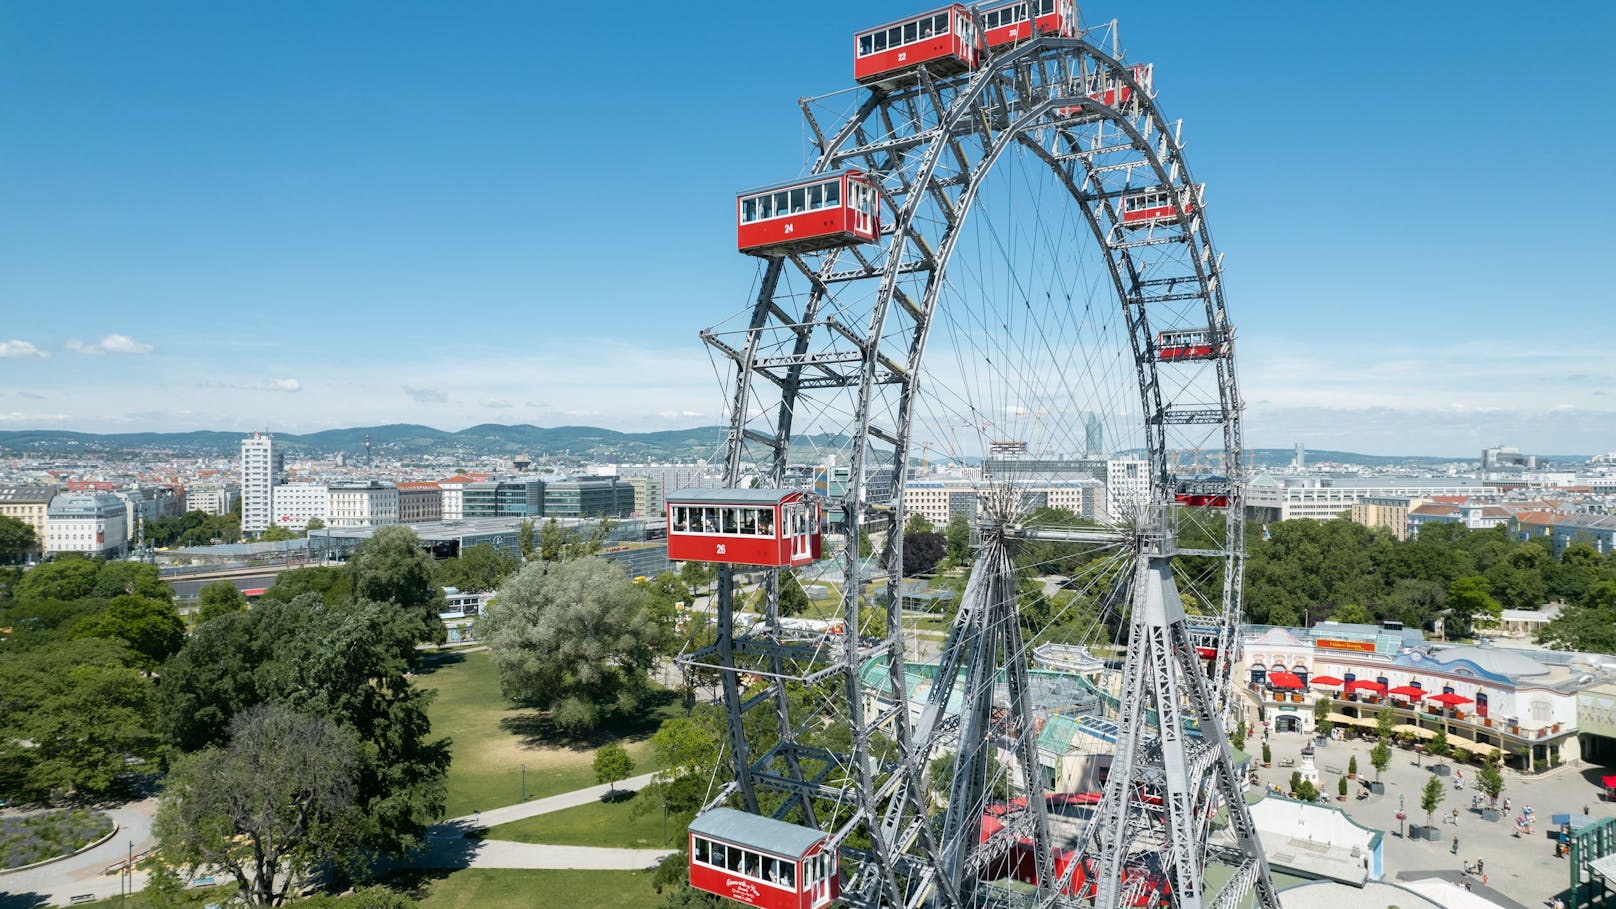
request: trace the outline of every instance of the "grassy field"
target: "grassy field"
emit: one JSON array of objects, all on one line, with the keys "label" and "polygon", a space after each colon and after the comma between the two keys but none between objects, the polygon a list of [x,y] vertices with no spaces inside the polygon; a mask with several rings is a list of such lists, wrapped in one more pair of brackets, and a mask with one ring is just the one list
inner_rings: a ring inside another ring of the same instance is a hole
[{"label": "grassy field", "polygon": [[543,907],[564,907],[568,909],[653,909],[664,900],[651,886],[651,871],[502,870],[482,869],[464,869],[424,883],[419,894],[421,909],[539,909]]},{"label": "grassy field", "polygon": [[526,794],[530,800],[596,784],[592,764],[595,748],[612,741],[623,741],[634,761],[636,774],[654,770],[648,738],[666,717],[683,714],[671,692],[659,697],[657,703],[638,717],[608,725],[587,736],[572,736],[556,728],[542,712],[514,706],[501,695],[495,665],[487,652],[439,655],[430,662],[418,681],[421,686],[438,690],[431,711],[433,733],[453,740],[453,762],[449,770],[446,817],[456,817],[521,801],[525,765]]},{"label": "grassy field", "polygon": [[[532,843],[631,848],[661,848],[665,846],[663,835],[664,818],[660,810],[646,810],[642,796],[635,794],[627,798],[613,802],[598,802],[493,827],[487,831],[486,838]],[[668,834],[677,839],[683,831],[676,821],[669,821]]]}]

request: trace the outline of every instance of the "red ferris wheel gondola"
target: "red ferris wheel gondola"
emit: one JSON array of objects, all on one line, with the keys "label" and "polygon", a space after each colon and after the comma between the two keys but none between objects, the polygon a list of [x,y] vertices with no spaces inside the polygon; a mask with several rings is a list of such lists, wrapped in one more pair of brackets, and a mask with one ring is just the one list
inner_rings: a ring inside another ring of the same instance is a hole
[{"label": "red ferris wheel gondola", "polygon": [[850,170],[838,173],[818,175],[743,192],[737,198],[738,251],[756,256],[774,256],[801,253],[876,241],[880,233],[880,195],[874,181],[858,170]]}]

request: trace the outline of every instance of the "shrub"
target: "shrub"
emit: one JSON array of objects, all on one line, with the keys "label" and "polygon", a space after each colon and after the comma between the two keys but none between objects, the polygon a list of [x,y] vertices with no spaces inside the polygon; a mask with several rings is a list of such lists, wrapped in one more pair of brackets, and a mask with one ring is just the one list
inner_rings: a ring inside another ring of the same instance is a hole
[{"label": "shrub", "polygon": [[87,808],[48,812],[21,817],[0,817],[0,870],[20,867],[71,853],[111,832],[114,828],[111,817]]}]

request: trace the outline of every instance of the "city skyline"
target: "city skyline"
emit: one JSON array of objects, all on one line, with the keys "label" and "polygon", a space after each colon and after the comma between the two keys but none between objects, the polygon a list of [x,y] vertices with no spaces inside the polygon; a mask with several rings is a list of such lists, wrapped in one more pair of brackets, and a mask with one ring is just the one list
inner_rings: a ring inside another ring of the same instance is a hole
[{"label": "city skyline", "polygon": [[[827,3],[813,16],[770,6],[612,35],[607,64],[598,41],[549,39],[557,20],[544,10],[494,4],[459,8],[455,16],[378,4],[229,9],[184,2],[136,10],[106,3],[93,16],[46,6],[0,10],[0,103],[14,114],[1,124],[0,198],[13,216],[1,224],[0,427],[106,432],[264,429],[293,432],[404,421],[454,430],[481,423],[584,424],[638,432],[721,422],[719,375],[695,333],[745,306],[758,266],[733,253],[732,193],[801,172],[805,151],[795,98],[849,87],[851,31],[917,6]],[[1492,15],[1460,20],[1437,8],[1279,8],[1243,19],[1194,4],[1084,6],[1090,24],[1117,16],[1130,60],[1154,62],[1163,108],[1184,120],[1191,164],[1208,186],[1208,216],[1225,262],[1250,445],[1465,457],[1499,442],[1538,451],[1599,453],[1616,447],[1613,370],[1589,334],[1610,301],[1590,268],[1562,267],[1599,256],[1610,186],[1593,180],[1555,212],[1556,195],[1516,189],[1523,137],[1556,122],[1583,124],[1551,154],[1559,165],[1592,170],[1612,127],[1582,115],[1593,102],[1606,8],[1537,10],[1530,34],[1552,37],[1554,60],[1499,63],[1533,51]],[[792,36],[769,54],[736,42],[741,35]]]}]

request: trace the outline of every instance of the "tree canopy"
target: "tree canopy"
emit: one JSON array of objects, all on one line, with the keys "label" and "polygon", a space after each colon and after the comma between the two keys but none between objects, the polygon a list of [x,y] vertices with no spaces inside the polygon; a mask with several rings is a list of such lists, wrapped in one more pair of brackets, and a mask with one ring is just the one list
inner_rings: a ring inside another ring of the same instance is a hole
[{"label": "tree canopy", "polygon": [[31,525],[8,515],[0,515],[0,561],[20,561],[36,548],[37,543],[35,531]]},{"label": "tree canopy", "polygon": [[233,876],[248,906],[280,906],[316,869],[345,857],[358,824],[355,777],[359,762],[358,745],[352,732],[320,717],[302,715],[277,705],[259,705],[242,712],[231,721],[229,742],[178,758],[166,783],[154,827],[167,861],[195,870],[203,867],[221,869]]},{"label": "tree canopy", "polygon": [[47,798],[55,794],[104,794],[129,767],[129,761],[153,758],[160,742],[152,730],[152,682],[137,669],[143,659],[118,640],[86,638],[54,641],[29,650],[0,653],[0,798],[28,801]]},{"label": "tree canopy", "polygon": [[650,689],[650,673],[662,635],[648,613],[649,594],[629,580],[616,564],[593,556],[558,562],[532,561],[503,584],[476,626],[477,637],[489,643],[506,697],[552,711],[555,722],[566,729],[583,730],[595,727],[607,712],[633,712]]},{"label": "tree canopy", "polygon": [[[1446,612],[1448,636],[1467,636],[1474,626],[1485,627],[1505,608],[1538,610],[1545,602],[1562,601],[1573,607],[1586,603],[1593,588],[1601,582],[1616,582],[1616,557],[1602,555],[1584,542],[1573,542],[1557,558],[1548,539],[1517,540],[1502,527],[1474,531],[1457,524],[1426,524],[1415,538],[1400,542],[1385,530],[1373,530],[1343,519],[1322,522],[1303,519],[1268,523],[1266,537],[1254,526],[1247,542],[1245,609],[1252,622],[1260,624],[1306,624],[1332,616],[1344,620],[1398,620],[1411,627],[1429,627]],[[1554,632],[1553,640],[1572,641],[1581,635],[1563,633],[1575,618]]]},{"label": "tree canopy", "polygon": [[485,592],[493,590],[520,567],[521,560],[514,555],[495,549],[492,545],[484,543],[475,545],[462,550],[458,558],[441,560],[436,563],[434,571],[436,583],[445,587],[454,587],[465,592]]},{"label": "tree canopy", "polygon": [[421,639],[441,642],[446,635],[439,615],[444,609],[444,594],[434,579],[434,559],[422,548],[415,532],[405,524],[383,526],[356,548],[348,563],[355,598],[395,604],[421,620],[423,629]]},{"label": "tree canopy", "polygon": [[197,615],[198,624],[222,615],[247,609],[247,597],[230,581],[222,580],[204,586],[198,593],[199,608]]},{"label": "tree canopy", "polygon": [[186,753],[223,745],[234,717],[258,704],[272,704],[328,720],[354,733],[362,746],[356,776],[356,797],[363,819],[357,834],[364,845],[391,852],[418,842],[426,824],[437,819],[445,800],[444,776],[449,762],[448,740],[431,740],[427,708],[432,693],[415,688],[407,677],[421,624],[397,605],[360,600],[337,607],[325,605],[317,595],[307,594],[286,602],[264,598],[250,611],[226,614],[199,626],[184,647],[165,665],[159,692],[159,726],[169,742]]},{"label": "tree canopy", "polygon": [[169,657],[179,651],[185,640],[185,624],[175,607],[167,601],[127,594],[113,597],[103,610],[82,620],[74,626],[71,633],[75,637],[121,638],[139,656],[143,669],[153,670]]}]

